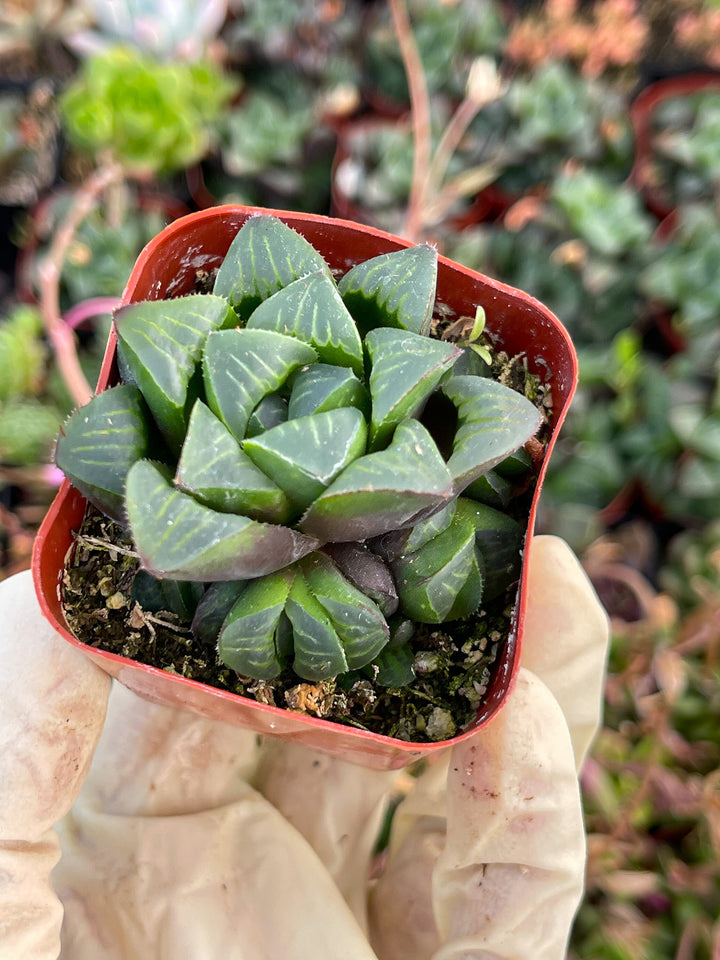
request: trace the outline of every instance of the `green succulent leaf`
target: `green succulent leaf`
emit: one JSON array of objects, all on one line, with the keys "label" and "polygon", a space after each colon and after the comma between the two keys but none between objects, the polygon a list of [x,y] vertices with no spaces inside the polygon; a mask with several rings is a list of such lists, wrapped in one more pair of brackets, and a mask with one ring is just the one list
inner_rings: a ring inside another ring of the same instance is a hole
[{"label": "green succulent leaf", "polygon": [[370,427],[370,449],[375,450],[386,445],[396,425],[405,419],[418,415],[427,399],[462,353],[455,345],[410,332],[388,328],[376,328],[367,335],[365,343],[372,365],[369,382],[372,405],[372,415]]},{"label": "green succulent leaf", "polygon": [[483,574],[476,544],[475,529],[470,518],[457,513],[449,527],[429,541],[416,552],[402,556],[392,563],[402,611],[415,622],[436,623],[469,615],[478,608],[483,598]]},{"label": "green succulent leaf", "polygon": [[408,420],[397,427],[390,446],[385,450],[360,457],[348,466],[332,484],[311,505],[299,525],[307,533],[326,541],[364,540],[416,522],[441,508],[452,497],[452,478],[428,431],[416,420]]},{"label": "green succulent leaf", "polygon": [[258,435],[288,419],[288,402],[278,394],[270,394],[261,400],[249,418],[246,430],[246,436],[251,437]]},{"label": "green succulent leaf", "polygon": [[145,301],[120,307],[113,315],[118,338],[118,359],[123,379],[138,386],[163,434],[173,449],[178,450],[184,437],[190,408],[195,398],[191,386],[208,334],[227,325],[233,314],[226,301],[218,297],[199,294],[173,300]]},{"label": "green succulent leaf", "polygon": [[139,604],[144,611],[151,612],[167,611],[174,614],[182,621],[192,620],[204,591],[202,584],[195,582],[155,578],[145,570],[138,570],[133,580],[131,591],[131,599]]},{"label": "green succulent leaf", "polygon": [[219,269],[214,286],[214,293],[228,299],[241,320],[246,320],[262,301],[301,277],[321,271],[330,276],[329,268],[323,258],[306,239],[275,217],[265,215],[250,217],[236,235]]},{"label": "green succulent leaf", "polygon": [[390,688],[399,688],[409,685],[415,678],[415,659],[411,647],[407,644],[395,645],[387,645],[373,662],[375,681],[382,686]]},{"label": "green succulent leaf", "polygon": [[205,591],[197,606],[191,625],[192,632],[203,643],[210,646],[216,644],[221,629],[230,611],[242,594],[250,581],[217,581],[210,584]]},{"label": "green succulent leaf", "polygon": [[460,492],[477,478],[501,462],[536,433],[543,420],[537,408],[521,394],[493,380],[469,376],[453,376],[441,387],[444,393],[456,407],[458,414],[458,425],[448,466],[454,481],[456,494]]},{"label": "green succulent leaf", "polygon": [[220,633],[218,651],[220,659],[239,674],[257,679],[272,679],[280,673],[284,665],[278,645],[283,613],[292,587],[296,578],[296,571],[289,568],[250,582],[230,611]]},{"label": "green succulent leaf", "polygon": [[191,496],[178,490],[156,465],[148,461],[139,461],[128,472],[126,494],[126,506],[132,534],[144,567],[157,576],[188,580],[209,581],[260,577],[284,567],[318,547],[318,542],[312,538],[282,526],[261,523],[242,516],[217,512],[198,502]]},{"label": "green succulent leaf", "polygon": [[339,281],[338,288],[362,335],[377,327],[396,327],[424,335],[428,335],[434,305],[437,279],[437,251],[431,246],[419,245],[381,255],[356,265]]},{"label": "green succulent leaf", "polygon": [[408,528],[396,530],[373,540],[370,548],[386,561],[395,560],[403,554],[415,552],[448,527],[454,518],[457,506],[457,500],[451,500],[448,504],[429,517]]},{"label": "green succulent leaf", "polygon": [[321,362],[343,367],[351,367],[357,376],[362,376],[364,367],[362,343],[354,321],[344,304],[335,284],[325,270],[302,278],[288,285],[258,306],[247,321],[247,329],[272,330],[279,333],[296,337],[314,348]]},{"label": "green succulent leaf", "polygon": [[356,408],[348,407],[290,420],[267,431],[260,436],[245,440],[243,449],[253,462],[283,490],[298,509],[303,509],[319,496],[338,475],[365,451],[367,430],[364,418]]},{"label": "green succulent leaf", "polygon": [[282,524],[290,517],[291,506],[287,496],[247,455],[224,425],[201,401],[197,401],[190,416],[188,430],[177,467],[175,482],[178,488],[192,495],[202,503],[220,512],[243,514],[255,520]]},{"label": "green succulent leaf", "polygon": [[300,563],[308,588],[326,612],[342,643],[349,669],[357,669],[372,661],[389,640],[390,631],[382,612],[376,604],[347,580],[329,558],[321,554],[315,553]]},{"label": "green succulent leaf", "polygon": [[333,677],[348,670],[348,665],[342,643],[327,612],[310,590],[301,572],[296,576],[286,604],[285,612],[292,625],[295,656],[292,669],[302,678],[317,681]]},{"label": "green succulent leaf", "polygon": [[311,347],[294,338],[269,331],[241,329],[218,331],[208,337],[202,360],[203,376],[208,404],[215,414],[238,440],[244,439],[251,415],[262,399],[278,390],[295,370],[316,360],[318,356]]},{"label": "green succulent leaf", "polygon": [[465,496],[494,507],[502,508],[508,505],[512,497],[512,484],[500,475],[497,470],[490,470],[476,479],[464,490]]},{"label": "green succulent leaf", "polygon": [[316,363],[298,371],[293,380],[288,407],[288,417],[292,419],[343,407],[355,407],[369,418],[370,412],[370,400],[365,386],[349,368],[320,363]]},{"label": "green succulent leaf", "polygon": [[496,466],[495,470],[498,475],[506,479],[513,480],[527,476],[528,472],[532,469],[533,463],[531,456],[524,447],[520,447],[512,453]]},{"label": "green succulent leaf", "polygon": [[491,600],[498,596],[519,577],[521,561],[521,554],[524,532],[520,524],[506,514],[489,506],[462,497],[457,500],[457,516],[460,521],[471,523],[475,531],[476,542],[483,558],[484,592],[484,600]]},{"label": "green succulent leaf", "polygon": [[56,463],[77,489],[101,510],[116,520],[123,516],[123,495],[128,471],[137,460],[148,456],[150,445],[149,414],[139,390],[131,385],[120,385],[101,392],[71,416],[62,430],[56,446]]}]

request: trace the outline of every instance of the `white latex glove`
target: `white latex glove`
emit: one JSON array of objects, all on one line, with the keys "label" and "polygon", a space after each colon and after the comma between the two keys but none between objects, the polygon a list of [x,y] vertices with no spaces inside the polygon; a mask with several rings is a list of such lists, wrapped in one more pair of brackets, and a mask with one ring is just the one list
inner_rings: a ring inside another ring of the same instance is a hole
[{"label": "white latex glove", "polygon": [[[515,689],[496,718],[476,735],[431,763],[398,809],[382,874],[369,883],[375,838],[398,773],[369,771],[296,746],[260,740],[252,733],[147,703],[115,683],[105,717],[109,681],[91,662],[54,635],[39,613],[28,574],[20,575],[0,585],[0,960],[49,960],[61,954],[63,960],[383,960],[559,960],[564,957],[570,925],[582,893],[585,851],[577,772],[599,721],[608,630],[606,618],[579,564],[562,541],[541,536],[533,540],[523,664]],[[63,855],[48,881],[59,851],[51,825],[55,820]],[[77,794],[98,736],[100,741],[82,790]]]}]

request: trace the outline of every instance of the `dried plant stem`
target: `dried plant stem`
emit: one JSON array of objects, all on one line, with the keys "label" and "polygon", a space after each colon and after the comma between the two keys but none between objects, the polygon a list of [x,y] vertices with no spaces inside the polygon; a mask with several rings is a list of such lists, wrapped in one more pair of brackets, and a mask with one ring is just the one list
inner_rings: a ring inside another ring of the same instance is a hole
[{"label": "dried plant stem", "polygon": [[79,188],[68,213],[56,232],[46,259],[39,269],[40,303],[43,322],[62,377],[74,402],[79,406],[85,404],[93,394],[80,365],[72,329],[63,322],[60,309],[60,277],[66,255],[79,226],[92,209],[98,198],[109,185],[122,179],[122,169],[117,165],[111,164],[99,168]]},{"label": "dried plant stem", "polygon": [[424,70],[418,49],[414,39],[405,0],[388,0],[409,87],[414,147],[412,179],[407,212],[403,233],[407,239],[418,240],[422,230],[426,195],[426,190],[431,159],[431,135],[430,104]]},{"label": "dried plant stem", "polygon": [[428,171],[424,196],[427,197],[439,193],[447,172],[450,161],[461,143],[468,128],[482,107],[481,103],[466,97],[456,109],[446,127],[436,148]]}]

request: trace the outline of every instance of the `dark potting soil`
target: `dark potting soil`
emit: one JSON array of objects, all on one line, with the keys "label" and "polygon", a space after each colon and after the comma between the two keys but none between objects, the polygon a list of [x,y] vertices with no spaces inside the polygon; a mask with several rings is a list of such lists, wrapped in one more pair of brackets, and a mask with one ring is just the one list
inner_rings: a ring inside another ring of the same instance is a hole
[{"label": "dark potting soil", "polygon": [[147,612],[131,597],[132,583],[140,565],[131,540],[124,528],[89,505],[63,578],[63,604],[69,628],[82,642],[179,675],[262,702],[404,740],[420,742],[446,740],[465,728],[474,718],[487,689],[499,649],[509,632],[515,589],[468,619],[436,626],[418,625],[410,644],[415,658],[416,679],[409,685],[401,688],[386,688],[369,676],[356,677],[349,686],[332,680],[314,683],[302,680],[289,668],[272,681],[258,681],[241,677],[218,660],[216,647],[200,642],[174,612]]}]

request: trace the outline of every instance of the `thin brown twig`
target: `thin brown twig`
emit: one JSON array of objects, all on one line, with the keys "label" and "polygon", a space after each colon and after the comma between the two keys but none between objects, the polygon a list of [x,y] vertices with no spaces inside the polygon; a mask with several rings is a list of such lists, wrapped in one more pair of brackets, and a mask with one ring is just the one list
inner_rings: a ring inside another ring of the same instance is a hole
[{"label": "thin brown twig", "polygon": [[425,190],[425,198],[439,191],[445,178],[450,161],[460,145],[468,128],[482,107],[482,102],[466,97],[459,105],[450,119],[434,152],[428,171]]},{"label": "thin brown twig", "polygon": [[410,21],[404,0],[388,0],[409,87],[413,134],[413,171],[407,213],[402,235],[408,239],[417,240],[422,232],[425,202],[425,193],[432,152],[431,137],[430,104],[425,75],[420,55],[413,35]]},{"label": "thin brown twig", "polygon": [[43,323],[61,375],[74,402],[81,406],[91,398],[92,391],[80,366],[73,331],[63,322],[60,307],[60,276],[67,252],[81,223],[90,212],[98,198],[109,184],[119,181],[123,176],[121,168],[115,164],[109,164],[98,169],[79,187],[69,211],[56,232],[47,257],[39,268],[40,303]]}]

